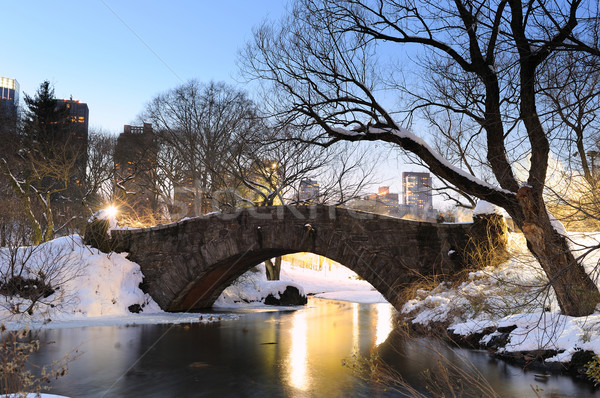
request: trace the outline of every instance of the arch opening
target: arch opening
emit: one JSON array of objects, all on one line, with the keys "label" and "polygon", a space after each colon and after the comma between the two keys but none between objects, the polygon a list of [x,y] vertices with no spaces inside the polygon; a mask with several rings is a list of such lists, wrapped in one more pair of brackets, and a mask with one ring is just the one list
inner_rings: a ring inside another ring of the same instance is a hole
[{"label": "arch opening", "polygon": [[[214,304],[218,307],[233,307],[248,304],[262,303],[268,294],[276,295],[288,286],[296,287],[305,294],[321,298],[366,303],[389,303],[389,299],[385,296],[386,290],[382,291],[372,284],[373,273],[361,274],[362,267],[356,272],[352,267],[325,256],[312,252],[300,252],[293,250],[272,249],[268,250],[254,251],[233,258],[229,258],[217,264],[208,272],[202,275],[173,303],[182,308],[195,309],[210,307]],[[282,256],[280,281],[267,281],[264,262],[278,256]]]}]

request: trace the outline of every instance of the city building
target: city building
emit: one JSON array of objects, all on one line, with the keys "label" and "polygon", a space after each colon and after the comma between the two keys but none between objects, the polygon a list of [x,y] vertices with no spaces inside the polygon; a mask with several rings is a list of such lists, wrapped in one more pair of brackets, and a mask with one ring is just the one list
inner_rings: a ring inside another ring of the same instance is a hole
[{"label": "city building", "polygon": [[377,193],[365,195],[362,199],[354,200],[350,206],[358,210],[367,211],[375,213],[395,216],[399,216],[399,195],[396,193],[390,193],[389,186],[380,186]]},{"label": "city building", "polygon": [[124,125],[124,131],[118,136],[114,154],[115,182],[115,196],[123,218],[142,222],[148,218],[156,215],[158,204],[158,199],[154,186],[156,178],[157,150],[157,144],[151,123],[144,123],[143,126]]},{"label": "city building", "polygon": [[72,98],[68,100],[64,99],[57,99],[56,104],[57,110],[69,109],[69,115],[67,116],[73,127],[71,129],[74,135],[77,134],[78,137],[84,137],[87,141],[89,121],[89,110],[88,105]]},{"label": "city building", "polygon": [[432,198],[432,179],[430,173],[424,172],[402,172],[402,181],[403,191],[402,196],[404,205],[414,206],[421,212],[427,212],[433,207]]},{"label": "city building", "polygon": [[69,123],[67,123],[68,129],[65,133],[64,140],[68,150],[72,153],[75,158],[75,168],[70,179],[72,187],[81,187],[85,179],[86,173],[89,127],[89,109],[86,103],[71,99],[68,100],[64,99],[56,99],[56,107],[57,111],[68,110],[67,115]]},{"label": "city building", "polygon": [[319,195],[319,184],[316,180],[308,179],[310,178],[305,178],[300,181],[299,192],[299,202],[308,202],[313,201],[317,199]]},{"label": "city building", "polygon": [[0,135],[6,133],[15,131],[16,129],[18,118],[19,96],[19,83],[15,79],[3,77],[0,77]]},{"label": "city building", "polygon": [[0,77],[0,106],[3,112],[16,112],[18,107],[19,101],[19,84],[16,79],[8,78],[4,77]]},{"label": "city building", "polygon": [[399,195],[396,193],[389,193],[389,186],[383,186],[378,188],[377,200],[381,202],[385,205],[393,208],[397,208],[399,203]]}]

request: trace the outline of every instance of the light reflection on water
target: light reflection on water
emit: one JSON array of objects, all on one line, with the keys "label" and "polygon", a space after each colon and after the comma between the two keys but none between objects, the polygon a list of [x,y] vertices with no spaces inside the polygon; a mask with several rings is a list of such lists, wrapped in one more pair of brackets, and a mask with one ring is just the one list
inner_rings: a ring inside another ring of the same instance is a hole
[{"label": "light reflection on water", "polygon": [[375,334],[376,338],[375,345],[378,346],[387,340],[389,335],[393,329],[393,310],[392,306],[386,303],[379,304],[375,304],[375,310],[377,314],[376,321],[376,332]]},{"label": "light reflection on water", "polygon": [[308,326],[306,316],[306,312],[298,311],[292,317],[292,325],[290,329],[291,342],[287,361],[286,362],[286,371],[289,376],[288,380],[291,387],[303,391],[308,391],[310,384],[308,373],[308,347],[307,343],[308,333]]},{"label": "light reflection on water", "polygon": [[[75,397],[193,397],[201,396],[292,397],[332,396],[373,397],[397,396],[392,392],[378,391],[352,374],[342,363],[356,354],[367,356],[377,349],[387,356],[394,355],[396,367],[410,382],[419,383],[418,374],[434,360],[420,344],[398,345],[391,339],[386,340],[390,332],[394,310],[387,304],[359,304],[310,298],[308,308],[284,312],[245,312],[236,320],[207,325],[145,325],[137,327],[97,327],[45,331],[46,339],[57,341],[34,358],[43,363],[58,359],[77,345],[84,354],[69,366],[69,374],[55,385],[52,393]],[[531,396],[532,375],[481,354],[467,354],[500,391],[502,396]],[[567,396],[591,396],[589,388],[575,385],[570,378],[557,376],[544,385],[545,393],[566,392]],[[448,356],[456,354],[449,349]]]},{"label": "light reflection on water", "polygon": [[353,326],[352,331],[352,355],[357,355],[359,350],[359,303],[352,303],[352,322]]}]

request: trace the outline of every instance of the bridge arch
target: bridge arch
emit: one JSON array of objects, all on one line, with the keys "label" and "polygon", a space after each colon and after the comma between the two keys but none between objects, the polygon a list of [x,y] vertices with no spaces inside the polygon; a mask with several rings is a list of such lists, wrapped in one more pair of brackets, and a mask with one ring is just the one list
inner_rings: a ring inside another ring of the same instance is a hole
[{"label": "bridge arch", "polygon": [[398,309],[403,303],[398,302],[398,294],[401,289],[421,276],[437,272],[451,273],[461,266],[461,259],[451,258],[452,251],[464,247],[469,238],[470,224],[440,224],[411,221],[323,205],[307,206],[278,206],[241,209],[234,213],[218,213],[145,229],[111,231],[114,251],[127,252],[129,259],[138,263],[144,275],[143,289],[166,311],[188,311],[211,307],[222,291],[241,275],[254,266],[272,257],[300,252],[311,252],[325,257],[344,265],[367,281]]}]

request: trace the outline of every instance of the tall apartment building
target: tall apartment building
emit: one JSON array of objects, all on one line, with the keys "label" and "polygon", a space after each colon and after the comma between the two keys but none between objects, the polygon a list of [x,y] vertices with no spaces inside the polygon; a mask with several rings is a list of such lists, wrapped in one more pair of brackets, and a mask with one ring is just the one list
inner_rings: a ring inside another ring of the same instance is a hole
[{"label": "tall apartment building", "polygon": [[307,178],[305,178],[300,181],[299,192],[299,202],[307,202],[312,201],[317,199],[319,195],[319,185],[318,181]]},{"label": "tall apartment building", "polygon": [[16,128],[18,119],[19,93],[19,83],[15,79],[3,77],[0,77],[0,135],[10,132],[14,132]]},{"label": "tall apartment building", "polygon": [[9,78],[5,77],[0,77],[0,106],[3,111],[12,111],[16,112],[19,102],[19,84],[16,79]]},{"label": "tall apartment building", "polygon": [[120,201],[119,206],[124,216],[133,219],[142,219],[149,216],[155,216],[158,204],[157,196],[153,188],[155,182],[157,158],[157,146],[152,124],[146,123],[142,126],[124,125],[124,131],[118,137],[114,155],[114,159],[116,190],[115,195]]},{"label": "tall apartment building", "polygon": [[429,211],[432,207],[432,178],[429,172],[402,172],[402,181],[403,191],[402,196],[404,205],[415,206],[420,211]]},{"label": "tall apartment building", "polygon": [[71,151],[76,158],[75,165],[75,169],[72,174],[71,179],[72,186],[81,186],[86,176],[87,155],[89,131],[89,109],[86,103],[71,99],[56,99],[56,109],[60,111],[67,109],[66,116],[68,120],[67,127],[64,137],[64,142],[70,152]]}]

